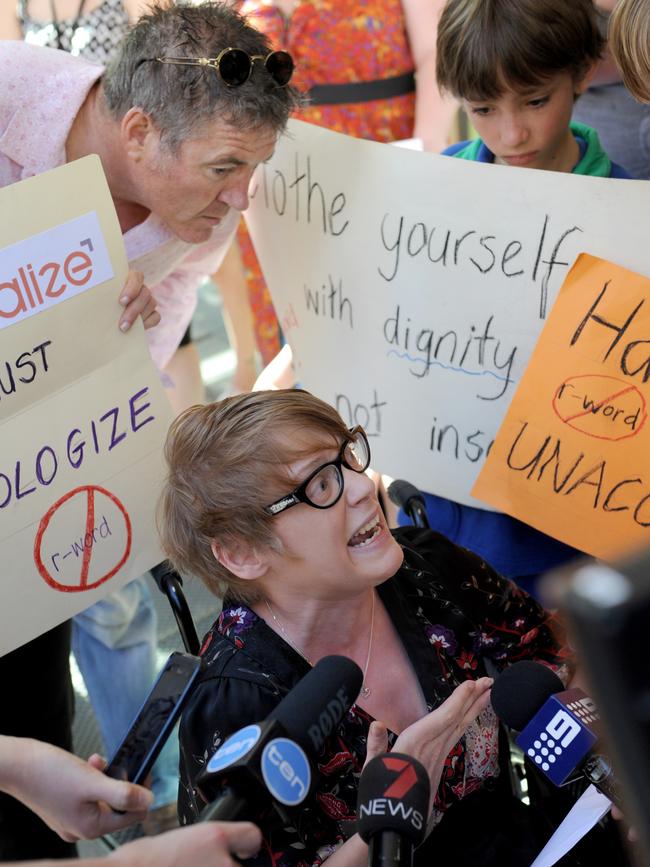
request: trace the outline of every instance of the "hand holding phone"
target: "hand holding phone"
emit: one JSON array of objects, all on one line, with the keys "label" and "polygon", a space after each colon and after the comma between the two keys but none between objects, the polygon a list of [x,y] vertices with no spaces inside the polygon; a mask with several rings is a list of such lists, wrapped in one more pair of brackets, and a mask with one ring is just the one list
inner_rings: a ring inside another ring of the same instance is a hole
[{"label": "hand holding phone", "polygon": [[179,717],[181,712],[191,693],[192,687],[202,667],[202,658],[174,651],[170,656],[135,718],[129,730],[106,767],[104,772],[111,777],[139,784],[143,784]]}]

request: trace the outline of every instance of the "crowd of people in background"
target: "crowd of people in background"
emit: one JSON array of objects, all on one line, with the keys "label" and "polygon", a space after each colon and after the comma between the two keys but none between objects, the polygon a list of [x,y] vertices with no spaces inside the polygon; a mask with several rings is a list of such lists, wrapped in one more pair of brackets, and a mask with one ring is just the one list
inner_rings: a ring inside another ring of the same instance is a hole
[{"label": "crowd of people in background", "polygon": [[[205,640],[207,669],[181,728],[181,818],[192,825],[203,808],[194,781],[212,747],[244,724],[262,719],[319,657],[338,651],[360,662],[366,690],[339,734],[342,759],[319,791],[319,809],[306,810],[300,827],[284,827],[263,841],[252,826],[201,826],[176,831],[179,772],[179,740],[170,739],[154,769],[152,795],[105,778],[99,756],[84,763],[69,755],[74,702],[68,662],[72,650],[87,687],[107,754],[113,752],[156,676],[157,622],[145,575],[60,626],[0,659],[6,691],[22,698],[0,712],[0,861],[75,857],[74,841],[138,821],[163,839],[121,847],[111,858],[128,864],[230,863],[231,856],[259,855],[260,863],[359,865],[368,857],[363,843],[343,831],[341,821],[353,815],[359,773],[366,759],[390,746],[422,756],[435,744],[428,768],[436,796],[428,854],[473,864],[480,853],[501,865],[511,843],[495,843],[496,811],[510,815],[491,784],[499,773],[498,724],[487,704],[490,672],[514,659],[515,636],[536,631],[526,653],[570,677],[574,663],[549,614],[534,599],[538,574],[581,553],[511,518],[425,494],[429,521],[436,535],[388,528],[367,475],[370,456],[364,432],[347,431],[334,411],[299,390],[252,392],[257,379],[274,387],[291,381],[290,360],[273,373],[284,339],[243,220],[252,173],[270,157],[290,117],[381,143],[416,138],[424,149],[474,161],[622,179],[650,179],[650,0],[367,0],[234,0],[229,3],[117,0],[4,0],[0,16],[0,188],[94,152],[101,156],[131,266],[119,327],[143,316],[151,351],[178,419],[170,433],[163,538],[172,562],[217,588],[225,606]],[[199,288],[210,276],[221,295],[236,364],[228,396],[208,407],[190,327]],[[446,667],[431,652],[431,629],[441,629],[459,652]],[[71,800],[58,803],[54,784],[35,788],[26,769],[41,761],[47,780],[70,786]],[[488,650],[471,644],[495,619],[501,623]],[[460,827],[485,819],[473,840],[460,845]],[[39,691],[22,699],[35,670],[41,674]],[[19,141],[13,126],[18,115],[28,120]],[[369,539],[376,547],[370,556],[357,546]],[[534,853],[522,845],[520,864]],[[400,683],[400,702],[390,701]]]}]

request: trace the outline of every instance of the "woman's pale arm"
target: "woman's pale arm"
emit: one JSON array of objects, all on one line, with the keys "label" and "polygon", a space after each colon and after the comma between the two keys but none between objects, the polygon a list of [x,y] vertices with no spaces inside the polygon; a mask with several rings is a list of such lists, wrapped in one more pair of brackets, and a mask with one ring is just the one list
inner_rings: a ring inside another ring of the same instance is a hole
[{"label": "woman's pale arm", "polygon": [[451,127],[458,107],[456,101],[450,97],[440,93],[436,80],[436,39],[438,20],[444,4],[444,0],[403,0],[403,5],[406,27],[416,72],[416,106],[414,136],[421,139],[426,150],[441,152],[451,141]]},{"label": "woman's pale arm", "polygon": [[285,344],[280,351],[266,366],[261,372],[255,382],[252,389],[254,391],[267,390],[273,390],[291,388],[295,387],[295,375],[293,367],[293,356],[290,344]]},{"label": "woman's pale arm", "polygon": [[4,0],[0,4],[0,39],[22,40],[22,35],[17,15],[17,5],[15,0]]}]

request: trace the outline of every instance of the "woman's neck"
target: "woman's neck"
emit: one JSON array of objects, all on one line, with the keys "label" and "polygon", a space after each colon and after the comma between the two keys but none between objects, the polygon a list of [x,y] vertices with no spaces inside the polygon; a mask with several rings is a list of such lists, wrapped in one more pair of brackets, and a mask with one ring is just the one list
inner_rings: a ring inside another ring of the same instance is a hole
[{"label": "woman's neck", "polygon": [[281,637],[312,665],[325,656],[332,654],[342,654],[354,659],[363,670],[366,663],[375,605],[381,605],[373,588],[369,588],[354,596],[339,600],[332,600],[292,596],[289,600],[274,596],[253,605],[255,612]]}]

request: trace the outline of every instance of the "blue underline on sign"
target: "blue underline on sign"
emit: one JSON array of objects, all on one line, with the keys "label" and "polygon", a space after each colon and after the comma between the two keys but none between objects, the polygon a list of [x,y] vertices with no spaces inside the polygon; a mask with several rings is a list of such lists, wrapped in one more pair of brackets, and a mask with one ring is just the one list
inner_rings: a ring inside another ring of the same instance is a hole
[{"label": "blue underline on sign", "polygon": [[515,383],[515,381],[510,379],[506,376],[500,375],[490,370],[478,371],[470,371],[463,368],[454,367],[450,365],[446,365],[437,360],[433,360],[429,361],[425,358],[413,357],[406,353],[400,353],[393,349],[387,351],[387,356],[393,355],[397,358],[407,360],[413,363],[421,363],[427,367],[437,366],[445,370],[453,372],[460,373],[470,376],[490,376],[500,381]]}]

